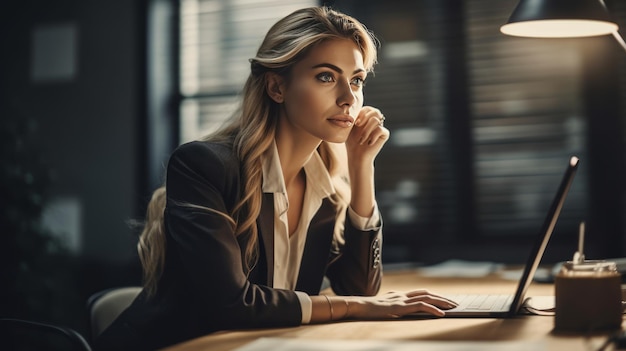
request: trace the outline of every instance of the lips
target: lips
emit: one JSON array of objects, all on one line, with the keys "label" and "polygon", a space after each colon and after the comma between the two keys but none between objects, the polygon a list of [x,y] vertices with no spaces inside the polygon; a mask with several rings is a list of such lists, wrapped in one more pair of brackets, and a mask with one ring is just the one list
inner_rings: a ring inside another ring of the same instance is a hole
[{"label": "lips", "polygon": [[336,125],[343,127],[351,127],[354,123],[354,118],[348,115],[340,115],[327,119],[331,122]]}]

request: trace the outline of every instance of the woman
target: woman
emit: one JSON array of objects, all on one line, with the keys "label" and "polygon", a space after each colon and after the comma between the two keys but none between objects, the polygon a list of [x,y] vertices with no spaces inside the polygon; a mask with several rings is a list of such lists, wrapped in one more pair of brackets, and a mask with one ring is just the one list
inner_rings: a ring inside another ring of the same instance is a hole
[{"label": "woman", "polygon": [[[140,238],[139,249],[145,276],[144,290],[128,309],[98,338],[96,349],[150,349],[159,348],[219,330],[264,327],[292,326],[346,319],[367,319],[386,318],[421,311],[440,316],[455,303],[422,290],[374,297],[379,290],[382,273],[380,259],[382,222],[374,196],[374,159],[390,135],[383,125],[384,117],[378,109],[363,105],[363,83],[376,62],[376,38],[355,19],[324,7],[298,10],[278,22],[269,30],[255,58],[251,59],[251,73],[244,87],[241,107],[225,127],[204,140],[184,144],[173,153],[167,167],[166,186],[155,191],[149,207],[146,226]],[[336,296],[319,295],[324,277],[328,278]]]}]

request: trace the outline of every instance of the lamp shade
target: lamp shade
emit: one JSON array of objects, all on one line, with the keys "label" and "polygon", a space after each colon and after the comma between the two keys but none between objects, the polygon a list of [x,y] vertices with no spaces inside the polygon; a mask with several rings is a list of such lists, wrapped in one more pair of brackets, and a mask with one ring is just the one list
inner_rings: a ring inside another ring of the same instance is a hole
[{"label": "lamp shade", "polygon": [[500,28],[502,33],[515,36],[549,38],[578,37],[593,36],[610,34],[618,30],[618,25],[612,21],[604,5],[598,0],[520,0],[517,6],[506,24]]}]

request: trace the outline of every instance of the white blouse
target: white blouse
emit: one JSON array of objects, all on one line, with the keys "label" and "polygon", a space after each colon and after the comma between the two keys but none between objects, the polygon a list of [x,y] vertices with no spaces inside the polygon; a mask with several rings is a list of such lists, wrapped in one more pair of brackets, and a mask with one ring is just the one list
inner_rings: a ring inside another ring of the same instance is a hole
[{"label": "white blouse", "polygon": [[[330,176],[321,158],[318,153],[313,153],[312,157],[304,166],[306,178],[306,184],[302,212],[299,222],[293,235],[289,237],[287,212],[289,205],[277,148],[275,144],[262,156],[263,183],[262,188],[263,193],[274,193],[274,279],[272,283],[274,288],[294,290],[296,285],[308,229],[311,220],[322,204],[323,199],[331,195],[335,192]],[[376,206],[371,218],[365,218],[358,215],[349,207],[348,212],[351,221],[358,230],[371,230],[377,228],[380,224],[380,215]],[[302,308],[302,323],[306,324],[310,322],[312,303],[307,293],[296,291]]]}]

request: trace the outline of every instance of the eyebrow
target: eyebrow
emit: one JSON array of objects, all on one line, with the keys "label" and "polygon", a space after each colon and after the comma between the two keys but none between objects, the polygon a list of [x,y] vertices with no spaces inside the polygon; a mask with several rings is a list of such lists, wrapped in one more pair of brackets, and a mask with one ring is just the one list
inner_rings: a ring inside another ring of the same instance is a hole
[{"label": "eyebrow", "polygon": [[[338,67],[338,66],[328,63],[322,63],[320,64],[319,64],[312,66],[313,69],[318,68],[325,67],[333,70],[341,74],[343,74],[343,70]],[[355,70],[354,69],[353,74],[356,74],[361,72],[365,72],[365,70],[361,68],[359,68]]]}]

